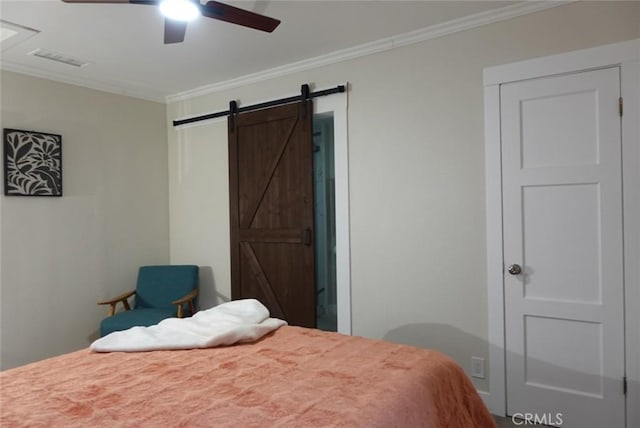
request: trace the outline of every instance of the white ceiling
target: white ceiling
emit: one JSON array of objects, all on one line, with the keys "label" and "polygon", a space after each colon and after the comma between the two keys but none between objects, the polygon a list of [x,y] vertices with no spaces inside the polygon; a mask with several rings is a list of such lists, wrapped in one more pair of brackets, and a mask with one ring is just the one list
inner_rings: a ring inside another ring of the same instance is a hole
[{"label": "white ceiling", "polygon": [[[1,20],[40,31],[25,40],[11,43],[11,38],[2,43],[2,68],[161,101],[168,96],[301,61],[324,56],[356,46],[471,16],[485,16],[489,10],[512,7],[513,2],[495,1],[406,1],[397,0],[377,1],[314,1],[310,0],[230,1],[233,5],[280,19],[283,23],[271,34],[265,33],[207,18],[199,18],[189,24],[184,44],[163,45],[163,19],[156,6],[125,4],[71,4],[56,0],[41,1],[25,0],[0,0]],[[81,68],[46,60],[27,54],[39,48],[49,50],[91,63]]]}]

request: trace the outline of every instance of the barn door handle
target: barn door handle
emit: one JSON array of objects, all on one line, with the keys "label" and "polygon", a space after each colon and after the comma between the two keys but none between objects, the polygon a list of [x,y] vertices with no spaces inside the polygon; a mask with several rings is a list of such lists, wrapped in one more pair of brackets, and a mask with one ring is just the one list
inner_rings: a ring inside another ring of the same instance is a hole
[{"label": "barn door handle", "polygon": [[312,234],[310,229],[308,228],[303,230],[302,231],[301,236],[301,240],[304,245],[309,246],[311,245],[312,241]]}]

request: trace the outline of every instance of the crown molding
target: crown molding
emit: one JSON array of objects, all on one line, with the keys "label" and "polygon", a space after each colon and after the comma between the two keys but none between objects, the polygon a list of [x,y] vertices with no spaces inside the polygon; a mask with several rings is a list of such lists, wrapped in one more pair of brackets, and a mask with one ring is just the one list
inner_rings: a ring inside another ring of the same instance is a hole
[{"label": "crown molding", "polygon": [[166,103],[182,101],[247,85],[271,79],[345,61],[445,36],[451,34],[479,27],[571,3],[578,0],[563,0],[557,1],[525,2],[475,14],[394,36],[363,44],[306,60],[296,62],[204,86],[170,95],[165,98]]},{"label": "crown molding", "polygon": [[132,87],[116,82],[109,82],[87,79],[82,79],[75,77],[71,77],[61,73],[40,70],[10,61],[0,60],[0,70],[8,71],[58,82],[100,91],[164,104],[166,104],[165,95],[150,89],[136,87]]}]

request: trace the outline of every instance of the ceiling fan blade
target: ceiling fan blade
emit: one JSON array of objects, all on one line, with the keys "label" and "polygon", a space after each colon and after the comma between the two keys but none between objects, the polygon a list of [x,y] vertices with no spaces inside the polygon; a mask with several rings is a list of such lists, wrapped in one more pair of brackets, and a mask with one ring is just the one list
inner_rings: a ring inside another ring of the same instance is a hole
[{"label": "ceiling fan blade", "polygon": [[164,23],[164,44],[180,43],[184,41],[187,26],[187,22],[183,21],[178,21],[165,18]]},{"label": "ceiling fan blade", "polygon": [[280,20],[272,18],[239,8],[215,1],[211,0],[204,5],[202,5],[200,9],[203,16],[243,26],[267,32],[273,32],[280,23]]}]

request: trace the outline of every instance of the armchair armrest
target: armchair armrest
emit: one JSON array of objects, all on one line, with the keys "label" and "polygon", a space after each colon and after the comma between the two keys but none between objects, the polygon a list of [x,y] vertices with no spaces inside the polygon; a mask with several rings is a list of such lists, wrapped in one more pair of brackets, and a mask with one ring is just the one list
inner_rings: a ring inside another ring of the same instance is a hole
[{"label": "armchair armrest", "polygon": [[118,302],[122,302],[126,311],[131,309],[127,299],[136,293],[136,290],[131,290],[116,297],[112,299],[103,301],[97,302],[98,305],[110,305],[108,316],[112,316],[115,314],[115,310]]},{"label": "armchair armrest", "polygon": [[194,315],[195,311],[194,303],[193,302],[198,294],[198,289],[194,289],[189,293],[181,298],[172,302],[174,304],[178,306],[177,313],[177,318],[183,318],[184,314],[183,304],[188,303],[191,315]]}]

